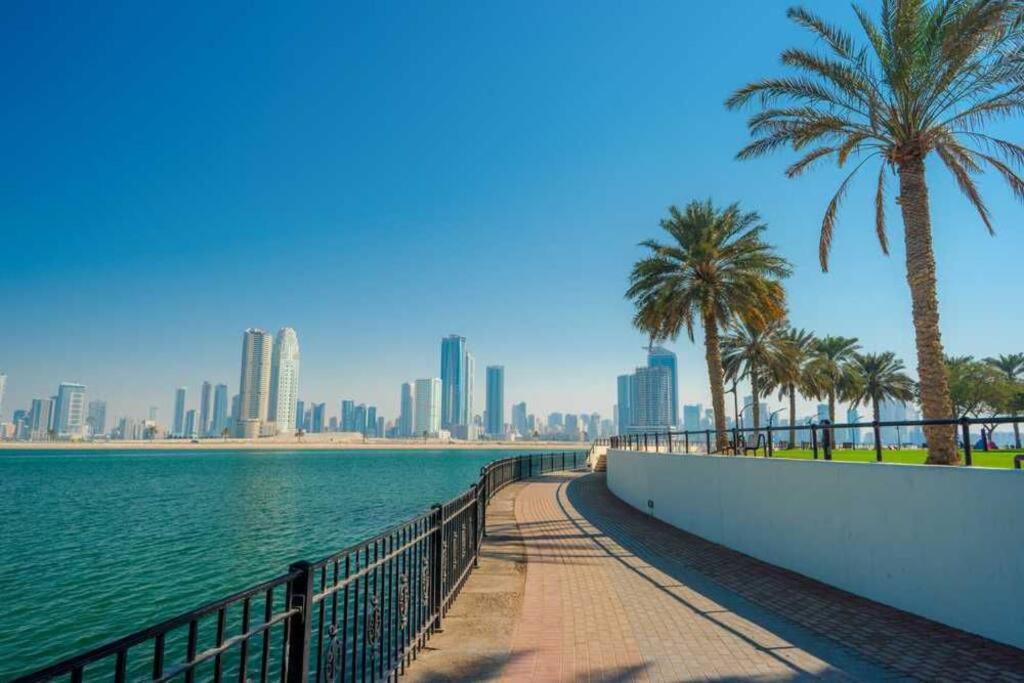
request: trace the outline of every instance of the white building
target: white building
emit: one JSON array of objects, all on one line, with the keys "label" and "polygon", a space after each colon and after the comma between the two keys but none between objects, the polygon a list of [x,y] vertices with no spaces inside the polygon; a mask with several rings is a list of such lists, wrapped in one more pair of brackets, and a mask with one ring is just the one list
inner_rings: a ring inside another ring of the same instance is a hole
[{"label": "white building", "polygon": [[58,436],[74,438],[82,436],[84,432],[86,413],[86,404],[85,399],[86,389],[85,385],[65,382],[59,385],[54,418],[54,428]]},{"label": "white building", "polygon": [[440,432],[441,424],[440,408],[441,404],[441,378],[428,378],[426,379],[416,379],[415,384],[414,407],[414,430],[417,435],[436,435]]},{"label": "white building", "polygon": [[271,378],[268,421],[274,423],[278,432],[286,432],[293,431],[296,425],[300,360],[299,346],[295,330],[289,327],[279,329],[273,345],[271,368]]},{"label": "white building", "polygon": [[270,334],[263,329],[251,328],[244,331],[239,390],[240,400],[238,418],[239,422],[255,422],[256,425],[249,424],[244,430],[244,434],[260,433],[260,425],[268,420],[270,391],[272,340]]}]

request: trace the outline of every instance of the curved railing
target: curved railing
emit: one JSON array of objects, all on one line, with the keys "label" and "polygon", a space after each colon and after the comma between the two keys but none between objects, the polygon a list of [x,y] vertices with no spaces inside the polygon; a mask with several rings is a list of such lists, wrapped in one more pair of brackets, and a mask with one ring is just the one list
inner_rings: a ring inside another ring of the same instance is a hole
[{"label": "curved railing", "polygon": [[295,562],[280,576],[15,679],[19,683],[62,679],[77,683],[96,680],[207,681],[268,681],[274,679],[291,683],[385,680],[400,675],[436,630],[476,564],[486,528],[486,506],[494,495],[510,483],[548,472],[576,469],[586,461],[584,451],[518,455],[482,466],[479,480],[462,494],[376,536],[314,562]]}]

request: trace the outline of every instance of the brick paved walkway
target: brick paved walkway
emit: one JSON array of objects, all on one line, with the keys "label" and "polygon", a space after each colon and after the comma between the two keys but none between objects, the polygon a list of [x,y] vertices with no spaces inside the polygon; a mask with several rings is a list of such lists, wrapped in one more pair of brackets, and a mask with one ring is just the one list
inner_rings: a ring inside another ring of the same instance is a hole
[{"label": "brick paved walkway", "polygon": [[1024,681],[1024,653],[851,595],[681,532],[625,505],[606,490],[603,474],[546,476],[517,490],[514,514],[527,549],[527,577],[521,611],[511,639],[509,656],[499,676],[507,680],[561,681],[690,680],[782,680],[824,678],[840,680],[919,679]]}]

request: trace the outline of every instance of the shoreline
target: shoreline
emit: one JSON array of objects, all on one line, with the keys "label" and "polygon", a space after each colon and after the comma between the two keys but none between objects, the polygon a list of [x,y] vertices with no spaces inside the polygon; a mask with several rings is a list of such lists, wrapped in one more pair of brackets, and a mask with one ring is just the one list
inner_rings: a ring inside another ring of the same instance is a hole
[{"label": "shoreline", "polygon": [[240,450],[261,451],[284,450],[435,450],[576,451],[589,449],[589,444],[584,442],[540,441],[496,441],[492,442],[388,440],[389,439],[359,441],[335,440],[281,440],[270,438],[256,440],[234,439],[205,439],[196,443],[186,440],[57,442],[7,441],[0,442],[0,453],[7,451],[63,451],[76,452],[99,451],[205,451]]}]

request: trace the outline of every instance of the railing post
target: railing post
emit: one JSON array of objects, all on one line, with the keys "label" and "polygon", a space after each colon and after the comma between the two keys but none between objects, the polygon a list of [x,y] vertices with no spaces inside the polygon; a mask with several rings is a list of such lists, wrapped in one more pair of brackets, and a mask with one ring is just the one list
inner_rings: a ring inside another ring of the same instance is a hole
[{"label": "railing post", "polygon": [[562,462],[561,467],[561,471],[563,471],[566,469],[565,466],[565,451],[561,452],[561,458]]},{"label": "railing post", "polygon": [[767,442],[766,457],[773,457],[773,440],[772,427],[770,422],[766,429],[767,433]]},{"label": "railing post", "polygon": [[648,452],[648,434],[644,431],[643,438],[643,448],[644,452]]},{"label": "railing post", "polygon": [[431,590],[433,597],[433,605],[435,612],[433,630],[442,631],[442,608],[443,596],[442,573],[442,563],[447,558],[442,557],[442,545],[444,541],[444,520],[443,505],[435,504],[430,508],[434,511],[435,529],[431,546]]},{"label": "railing post", "polygon": [[659,433],[655,432],[654,437],[655,452],[660,453]]},{"label": "railing post", "polygon": [[876,454],[876,462],[882,462],[883,458],[882,453],[882,447],[880,437],[880,426],[878,420],[873,420],[872,424]]},{"label": "railing post", "polygon": [[528,478],[533,478],[533,456],[531,453],[528,457]]},{"label": "railing post", "polygon": [[[481,471],[481,479],[480,486],[482,489],[482,506],[480,510],[480,515],[481,525],[480,534],[481,538],[485,538],[487,534],[486,523],[486,515],[488,500],[489,485],[488,484],[488,477],[486,472],[487,468],[482,466]],[[478,505],[481,505],[481,492],[479,488],[477,494]]]},{"label": "railing post", "polygon": [[688,455],[690,450],[689,445],[689,433],[688,431],[684,431],[684,441],[685,451]]},{"label": "railing post", "polygon": [[738,426],[734,422],[733,437],[734,435],[733,444],[733,455],[740,455],[739,442],[739,430]]},{"label": "railing post", "polygon": [[706,437],[706,455],[711,455],[711,430],[709,429],[705,431]]},{"label": "railing post", "polygon": [[831,424],[828,419],[822,421],[823,427],[823,431],[824,441],[823,445],[824,457],[825,460],[832,460],[832,449],[831,442],[832,442],[830,426]]},{"label": "railing post", "polygon": [[672,434],[671,429],[667,431],[667,452],[670,453],[672,452]]},{"label": "railing post", "polygon": [[970,441],[970,424],[969,420],[966,416],[961,419],[962,434],[964,449],[965,461],[965,465],[970,466],[972,465],[972,449]]},{"label": "railing post", "polygon": [[818,460],[818,450],[817,429],[817,425],[811,423],[811,438],[813,455],[813,459]]},{"label": "railing post", "polygon": [[289,570],[298,574],[287,584],[288,608],[300,610],[288,618],[286,623],[287,643],[286,657],[287,661],[287,673],[286,682],[291,683],[307,683],[309,676],[309,669],[312,620],[312,605],[314,590],[314,572],[309,561],[300,561],[290,565]]}]

